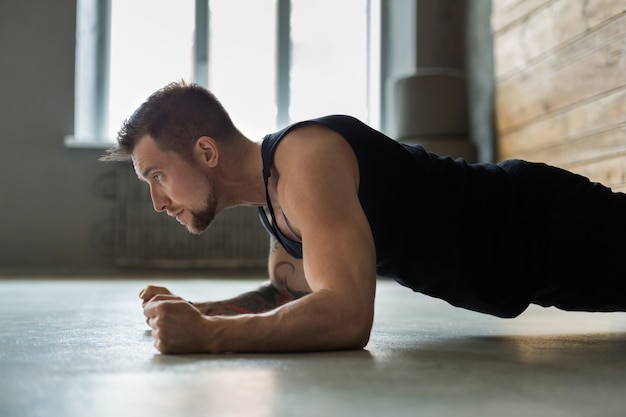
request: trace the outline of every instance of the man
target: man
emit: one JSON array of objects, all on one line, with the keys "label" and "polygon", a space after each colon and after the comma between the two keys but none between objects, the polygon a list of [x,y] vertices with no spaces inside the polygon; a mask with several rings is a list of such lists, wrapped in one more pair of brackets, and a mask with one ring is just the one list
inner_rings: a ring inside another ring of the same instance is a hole
[{"label": "man", "polygon": [[626,196],[577,175],[543,164],[509,160],[498,164],[471,164],[426,152],[422,147],[403,145],[349,116],[331,116],[296,124],[265,137],[262,143],[253,142],[236,129],[224,108],[211,93],[198,86],[175,82],[154,93],[125,123],[118,136],[118,146],[101,159],[107,161],[132,159],[137,176],[149,185],[154,208],[175,218],[193,233],[203,233],[216,215],[227,208],[243,205],[258,207],[262,220],[272,236],[268,284],[228,301],[190,303],[161,287],[149,286],[140,293],[147,322],[153,330],[156,348],[163,353],[212,352],[266,352],[362,349],[368,342],[374,314],[374,300],[377,275],[390,277],[415,291],[446,300],[452,305],[502,317],[516,317],[531,303],[571,310],[600,311],[626,311],[625,269],[620,260],[626,250]]}]

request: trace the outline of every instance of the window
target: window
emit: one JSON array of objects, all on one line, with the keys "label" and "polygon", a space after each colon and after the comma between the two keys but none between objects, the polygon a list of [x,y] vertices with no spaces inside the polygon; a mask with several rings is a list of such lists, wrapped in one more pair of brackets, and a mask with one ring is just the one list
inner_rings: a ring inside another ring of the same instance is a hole
[{"label": "window", "polygon": [[109,146],[121,124],[152,92],[172,81],[183,80],[198,82],[212,90],[228,110],[237,126],[249,137],[256,139],[294,121],[335,113],[350,114],[374,126],[378,125],[378,48],[377,35],[378,7],[374,0],[218,0],[77,0],[76,94],[75,135],[66,139],[68,146]]}]

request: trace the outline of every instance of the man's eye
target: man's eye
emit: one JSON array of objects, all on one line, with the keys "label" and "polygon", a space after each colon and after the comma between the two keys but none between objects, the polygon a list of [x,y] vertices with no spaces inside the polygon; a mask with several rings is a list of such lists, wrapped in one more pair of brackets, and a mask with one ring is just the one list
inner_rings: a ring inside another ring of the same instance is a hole
[{"label": "man's eye", "polygon": [[160,182],[162,178],[161,174],[155,174],[154,173],[153,178],[156,182]]}]

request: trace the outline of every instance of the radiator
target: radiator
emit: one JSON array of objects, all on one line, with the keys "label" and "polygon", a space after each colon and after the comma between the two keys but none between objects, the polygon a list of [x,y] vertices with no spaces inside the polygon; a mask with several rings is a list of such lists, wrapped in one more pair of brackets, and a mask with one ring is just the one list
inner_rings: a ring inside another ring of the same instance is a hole
[{"label": "radiator", "polygon": [[174,219],[162,213],[155,212],[150,198],[148,186],[138,180],[132,169],[126,166],[116,171],[116,195],[118,203],[116,208],[114,257],[117,265],[123,266],[191,269],[195,268],[236,269],[255,269],[266,268],[269,245],[269,236],[260,222],[256,209],[251,207],[241,207],[229,209],[219,214],[209,228],[201,235],[195,235],[190,233]]}]

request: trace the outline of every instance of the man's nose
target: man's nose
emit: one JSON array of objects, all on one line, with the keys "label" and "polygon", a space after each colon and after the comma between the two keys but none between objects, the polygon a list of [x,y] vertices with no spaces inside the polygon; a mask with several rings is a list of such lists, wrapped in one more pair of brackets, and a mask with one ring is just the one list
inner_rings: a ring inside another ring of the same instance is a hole
[{"label": "man's nose", "polygon": [[153,204],[154,210],[158,212],[162,212],[166,210],[169,204],[169,199],[162,193],[157,190],[156,187],[151,187],[150,190],[151,197]]}]

